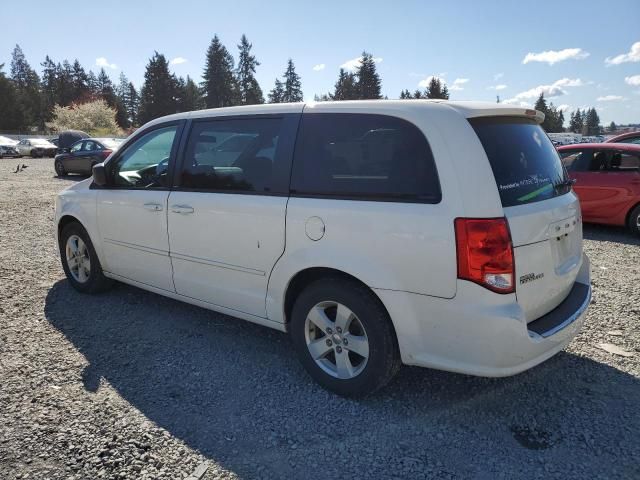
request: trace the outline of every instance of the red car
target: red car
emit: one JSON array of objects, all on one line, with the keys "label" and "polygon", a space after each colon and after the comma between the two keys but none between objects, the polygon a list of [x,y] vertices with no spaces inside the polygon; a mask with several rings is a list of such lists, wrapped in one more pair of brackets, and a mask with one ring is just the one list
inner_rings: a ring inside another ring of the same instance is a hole
[{"label": "red car", "polygon": [[558,147],[558,151],[570,177],[576,181],[574,189],[580,200],[584,222],[628,226],[635,234],[640,235],[640,145],[628,143],[597,143],[595,144],[577,144]]},{"label": "red car", "polygon": [[605,141],[605,143],[623,143],[640,144],[640,131],[636,131],[634,132],[630,132],[618,135],[610,138]]}]

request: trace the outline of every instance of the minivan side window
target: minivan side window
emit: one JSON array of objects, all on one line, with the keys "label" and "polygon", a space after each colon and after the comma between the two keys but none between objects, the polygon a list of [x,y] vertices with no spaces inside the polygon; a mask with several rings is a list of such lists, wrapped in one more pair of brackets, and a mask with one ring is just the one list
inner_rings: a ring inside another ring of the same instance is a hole
[{"label": "minivan side window", "polygon": [[155,129],[143,135],[125,148],[109,167],[111,183],[117,187],[134,188],[168,188],[168,170],[171,153],[178,126],[174,125]]},{"label": "minivan side window", "polygon": [[261,118],[253,117],[226,119],[222,118],[203,121],[194,121],[185,151],[180,179],[180,187],[199,191],[246,192],[264,193],[272,190],[279,140],[283,126],[283,118]]},{"label": "minivan side window", "polygon": [[304,114],[297,138],[292,175],[291,192],[295,195],[386,201],[411,201],[437,204],[441,199],[441,192],[433,156],[425,136],[416,126],[409,122],[395,117],[373,114],[353,114],[312,113]]}]

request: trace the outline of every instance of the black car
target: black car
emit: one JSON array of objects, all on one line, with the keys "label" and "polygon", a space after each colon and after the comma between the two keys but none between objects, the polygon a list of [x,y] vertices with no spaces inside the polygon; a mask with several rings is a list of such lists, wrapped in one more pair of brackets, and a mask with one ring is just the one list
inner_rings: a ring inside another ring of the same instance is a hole
[{"label": "black car", "polygon": [[75,173],[87,175],[91,175],[92,171],[93,165],[103,162],[113,151],[117,150],[123,140],[106,138],[85,138],[71,145],[68,152],[59,154],[55,157],[54,166],[56,172],[58,176],[63,176],[69,173]]},{"label": "black car", "polygon": [[58,148],[57,153],[59,154],[64,153],[68,153],[71,146],[80,140],[91,137],[87,133],[77,130],[67,130],[60,133],[55,144]]}]

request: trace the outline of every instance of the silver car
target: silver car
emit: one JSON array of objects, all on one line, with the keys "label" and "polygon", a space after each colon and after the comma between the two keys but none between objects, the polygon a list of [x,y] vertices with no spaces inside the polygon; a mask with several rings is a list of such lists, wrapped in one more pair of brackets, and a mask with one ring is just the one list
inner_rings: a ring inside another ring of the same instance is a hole
[{"label": "silver car", "polygon": [[29,139],[22,139],[16,146],[21,155],[30,156],[34,158],[40,158],[46,156],[52,158],[56,155],[57,147],[46,139],[38,138],[33,138]]}]

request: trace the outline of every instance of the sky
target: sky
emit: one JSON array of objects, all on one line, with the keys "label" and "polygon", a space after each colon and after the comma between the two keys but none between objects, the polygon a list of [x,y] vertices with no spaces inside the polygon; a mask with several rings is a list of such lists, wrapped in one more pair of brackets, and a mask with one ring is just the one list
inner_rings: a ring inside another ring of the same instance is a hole
[{"label": "sky", "polygon": [[613,7],[594,1],[469,1],[420,1],[246,0],[240,2],[155,0],[146,2],[112,0],[108,2],[60,1],[9,2],[12,21],[4,21],[0,35],[0,61],[8,72],[14,44],[20,44],[30,64],[40,72],[40,64],[48,54],[55,62],[77,58],[86,69],[99,70],[102,65],[115,82],[122,71],[140,88],[145,66],[156,49],[170,60],[172,72],[201,81],[206,50],[215,33],[235,57],[241,34],[246,34],[261,65],[256,75],[266,96],[286,67],[287,58],[292,58],[302,81],[305,100],[332,90],[340,67],[355,68],[364,49],[375,57],[382,80],[383,95],[397,99],[402,89],[419,89],[434,74],[447,82],[453,100],[467,100],[500,101],[517,104],[532,104],[541,91],[556,105],[568,110],[596,106],[603,125],[640,123],[640,0],[618,0]]}]

